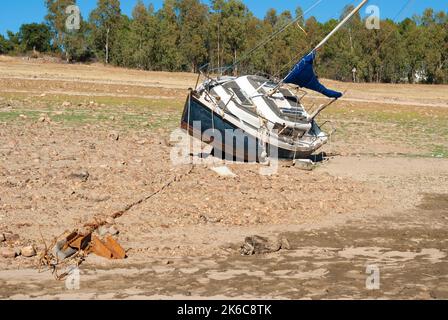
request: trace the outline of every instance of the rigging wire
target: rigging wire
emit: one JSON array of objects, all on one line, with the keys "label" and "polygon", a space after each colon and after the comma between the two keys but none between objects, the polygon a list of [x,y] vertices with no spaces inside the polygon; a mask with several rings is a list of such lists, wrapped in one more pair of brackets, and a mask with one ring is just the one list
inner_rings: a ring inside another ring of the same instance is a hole
[{"label": "rigging wire", "polygon": [[[283,71],[290,67],[292,63],[298,59],[303,56],[307,49],[303,49],[299,54],[294,56],[288,63],[281,67],[281,68],[278,72],[274,74],[274,77],[279,77]],[[405,4],[404,5],[393,18],[393,20],[396,20],[415,0],[407,0]],[[380,45],[375,49],[380,50],[385,43],[395,31],[396,30],[393,30],[387,34],[385,38],[381,41]],[[323,35],[323,32],[321,32],[320,35]],[[352,5],[356,0],[351,3]]]},{"label": "rigging wire", "polygon": [[231,65],[225,68],[222,72],[223,73],[230,69],[232,69],[243,61],[247,59],[251,54],[260,48],[264,46],[274,38],[281,33],[304,17],[305,15],[306,14],[310,12],[322,2],[325,0],[317,0],[315,3],[299,16],[279,29],[273,33],[265,40],[256,46],[248,52],[241,58],[236,61]]},{"label": "rigging wire", "polygon": [[[282,72],[291,66],[292,64],[297,62],[297,60],[304,56],[308,49],[304,49],[300,51],[299,54],[293,56],[289,62],[288,62],[284,65],[274,74],[274,78],[276,78],[280,76]],[[325,36],[325,32],[323,31],[322,30],[319,34],[319,37],[324,36]],[[358,0],[354,0],[348,5],[354,5],[354,3]]]},{"label": "rigging wire", "polygon": [[[394,21],[407,9],[409,5],[415,1],[416,0],[408,0],[404,6],[401,9],[395,16],[393,19]],[[380,44],[377,50],[380,50],[385,42],[386,42],[395,31],[396,30],[392,30],[384,39]]]}]

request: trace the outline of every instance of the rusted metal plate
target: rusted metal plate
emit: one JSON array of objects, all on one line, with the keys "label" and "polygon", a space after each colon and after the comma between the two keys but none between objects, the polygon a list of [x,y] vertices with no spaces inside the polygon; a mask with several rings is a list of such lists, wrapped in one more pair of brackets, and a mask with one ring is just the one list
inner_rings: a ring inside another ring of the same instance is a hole
[{"label": "rusted metal plate", "polygon": [[124,249],[121,246],[113,237],[109,236],[106,239],[106,245],[114,254],[114,259],[125,259],[126,257],[126,253]]},{"label": "rusted metal plate", "polygon": [[111,237],[107,237],[105,242],[101,241],[98,237],[92,236],[92,240],[90,250],[93,253],[99,256],[109,259],[123,259],[127,256],[123,248]]},{"label": "rusted metal plate", "polygon": [[79,250],[86,250],[89,245],[91,241],[92,236],[93,235],[89,234],[86,236],[78,235],[78,236],[68,243],[69,247]]}]

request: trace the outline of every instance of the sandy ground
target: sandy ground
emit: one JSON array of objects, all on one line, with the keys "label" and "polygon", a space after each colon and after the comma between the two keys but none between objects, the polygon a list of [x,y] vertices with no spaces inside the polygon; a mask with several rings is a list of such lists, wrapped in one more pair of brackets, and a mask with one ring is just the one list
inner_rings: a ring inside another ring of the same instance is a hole
[{"label": "sandy ground", "polygon": [[[81,266],[80,290],[68,290],[64,282],[56,281],[48,270],[38,273],[37,258],[0,259],[0,299],[64,299],[68,298],[99,299],[231,298],[318,299],[363,298],[448,299],[448,147],[447,142],[448,86],[342,84],[328,81],[338,89],[348,88],[346,100],[341,101],[321,119],[332,120],[339,131],[324,150],[334,155],[311,172],[281,162],[278,173],[270,176],[259,175],[261,164],[228,164],[236,178],[221,178],[206,164],[197,164],[191,172],[151,199],[133,208],[115,222],[119,241],[128,252],[128,260],[110,261],[90,255]],[[178,126],[187,88],[194,86],[197,77],[191,74],[155,73],[99,66],[67,65],[0,57],[0,233],[19,235],[15,240],[0,243],[0,247],[20,248],[25,245],[34,245],[39,249],[66,230],[72,230],[95,218],[103,218],[160,189],[168,180],[184,175],[191,166],[174,166],[169,158],[175,144],[169,137]],[[238,250],[246,237],[253,235],[286,237],[291,249],[243,258]],[[381,278],[380,290],[367,290],[367,265],[378,266]],[[310,97],[312,104],[321,100]]]}]

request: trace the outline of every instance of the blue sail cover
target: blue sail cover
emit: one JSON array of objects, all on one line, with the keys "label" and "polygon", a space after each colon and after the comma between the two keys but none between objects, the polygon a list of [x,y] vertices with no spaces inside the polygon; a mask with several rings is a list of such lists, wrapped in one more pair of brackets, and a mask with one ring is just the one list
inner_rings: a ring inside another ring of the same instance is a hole
[{"label": "blue sail cover", "polygon": [[295,84],[301,87],[310,89],[314,91],[318,92],[330,98],[340,98],[343,94],[339,92],[328,89],[323,85],[319,81],[313,69],[313,64],[316,55],[315,51],[313,51],[303,58],[295,66],[284,80],[283,82],[286,83]]}]

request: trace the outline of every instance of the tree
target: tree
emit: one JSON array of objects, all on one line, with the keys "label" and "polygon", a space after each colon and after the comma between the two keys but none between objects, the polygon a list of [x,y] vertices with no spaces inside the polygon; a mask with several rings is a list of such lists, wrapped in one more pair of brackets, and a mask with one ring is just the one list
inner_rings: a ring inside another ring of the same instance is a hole
[{"label": "tree", "polygon": [[96,9],[93,10],[89,18],[90,24],[93,47],[98,58],[104,59],[104,63],[108,64],[112,55],[114,54],[114,46],[116,42],[118,33],[120,29],[121,16],[120,1],[118,0],[98,0]]},{"label": "tree", "polygon": [[0,54],[5,54],[11,52],[13,48],[13,46],[10,41],[6,39],[3,35],[0,34]]},{"label": "tree", "polygon": [[80,25],[80,29],[69,32],[65,35],[63,48],[65,53],[66,59],[68,62],[79,61],[84,62],[89,60],[93,57],[93,53],[91,48],[87,37],[88,31],[88,24],[81,18]]},{"label": "tree", "polygon": [[34,23],[30,24],[23,24],[20,28],[18,35],[18,39],[21,46],[24,51],[32,50],[36,50],[40,52],[46,52],[50,51],[51,45],[51,34],[50,30],[47,25],[42,23],[41,24]]},{"label": "tree", "polygon": [[50,29],[52,34],[52,46],[54,51],[62,51],[64,54],[67,61],[85,61],[92,55],[86,38],[87,30],[88,29],[86,24],[83,20],[82,15],[79,16],[80,20],[80,30],[67,30],[66,23],[71,13],[67,13],[67,9],[71,6],[76,5],[76,0],[45,0],[48,13],[45,17],[46,22]]},{"label": "tree", "polygon": [[200,2],[199,0],[177,0],[176,5],[176,9],[178,12],[178,24],[180,32],[179,48],[183,56],[185,69],[186,69],[190,66],[189,70],[195,73],[200,66],[206,63],[208,56],[206,48],[207,37],[208,7]]},{"label": "tree", "polygon": [[223,27],[221,28],[224,44],[227,46],[228,50],[231,54],[231,60],[235,66],[234,72],[236,75],[238,71],[236,63],[238,59],[238,53],[245,49],[245,37],[247,33],[248,9],[241,0],[229,0],[224,3],[222,14],[222,23]]},{"label": "tree", "polygon": [[54,50],[60,50],[64,45],[64,41],[66,34],[66,22],[68,15],[66,12],[67,7],[71,5],[76,5],[76,0],[44,0],[48,11],[46,17],[45,15],[45,20],[51,31],[53,40],[52,42]]},{"label": "tree", "polygon": [[[210,6],[205,5],[203,0],[164,0],[162,8],[156,12],[152,5],[145,7],[143,0],[138,0],[131,17],[121,14],[120,0],[97,0],[97,8],[90,14],[88,24],[80,18],[80,29],[75,31],[66,30],[67,6],[76,4],[76,0],[45,0],[48,12],[45,18],[52,39],[48,41],[48,29],[41,24],[24,25],[18,33],[8,32],[8,39],[0,35],[0,53],[21,52],[35,48],[41,51],[49,51],[49,43],[55,52],[63,52],[68,61],[86,61],[94,55],[105,62],[120,66],[149,70],[184,71],[197,71],[200,66],[209,63],[212,70],[218,68],[246,74],[267,73],[279,77],[285,75],[295,63],[319,43],[340,22],[334,18],[322,24],[312,16],[305,21],[302,8],[298,7],[293,15],[290,11],[278,12],[270,8],[262,20],[251,13],[242,0],[209,0]],[[357,69],[357,81],[372,82],[409,82],[448,83],[448,17],[446,12],[427,9],[422,14],[398,23],[391,20],[381,20],[381,30],[368,30],[358,13],[320,49],[315,66],[319,76],[344,81],[352,81],[352,69]],[[341,15],[341,19],[353,10],[353,6],[346,6]]]},{"label": "tree", "polygon": [[133,11],[133,18],[130,27],[131,32],[130,35],[129,44],[131,48],[131,64],[136,68],[149,70],[156,68],[156,47],[158,39],[158,27],[157,18],[156,18],[153,5],[151,4],[148,9],[144,6],[143,2],[140,0],[139,1]]},{"label": "tree", "polygon": [[165,0],[163,7],[156,14],[159,27],[159,35],[158,44],[156,48],[156,59],[158,67],[162,70],[174,71],[180,70],[183,58],[182,59],[182,54],[179,49],[180,41],[180,28],[178,24],[176,10],[176,5],[175,0]]}]

